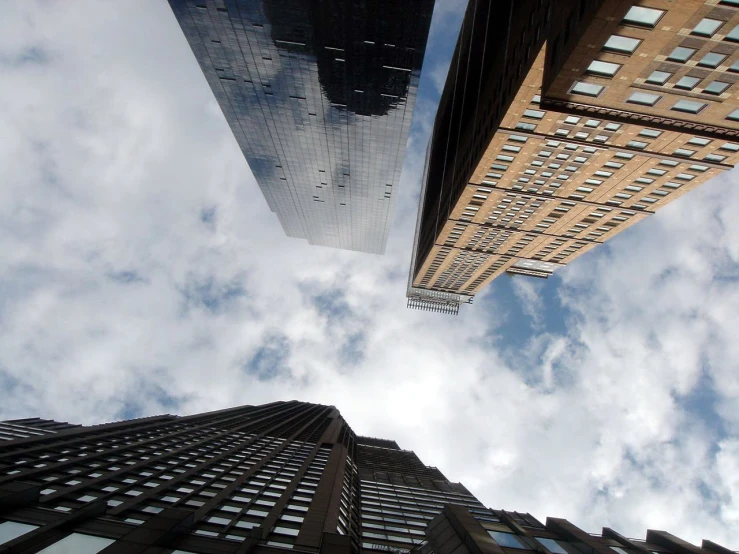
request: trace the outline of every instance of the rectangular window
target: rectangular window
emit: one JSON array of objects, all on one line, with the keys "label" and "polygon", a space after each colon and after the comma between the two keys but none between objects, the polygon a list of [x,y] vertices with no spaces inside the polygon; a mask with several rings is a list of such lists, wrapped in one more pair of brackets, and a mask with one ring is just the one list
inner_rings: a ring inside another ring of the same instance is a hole
[{"label": "rectangular window", "polygon": [[581,118],[573,116],[569,116],[565,119],[564,123],[566,124],[575,125],[579,122]]},{"label": "rectangular window", "polygon": [[634,38],[618,35],[612,35],[603,46],[603,50],[617,53],[632,54],[638,47],[641,42],[641,40]]},{"label": "rectangular window", "polygon": [[545,112],[541,111],[528,109],[524,111],[524,117],[527,117],[540,120],[544,117],[545,113]]},{"label": "rectangular window", "polygon": [[694,155],[695,151],[687,149],[680,148],[676,150],[675,150],[674,154],[678,156],[690,157]]},{"label": "rectangular window", "polygon": [[691,34],[704,37],[712,37],[715,33],[724,23],[724,21],[709,18],[705,18],[701,20],[691,32]]},{"label": "rectangular window", "polygon": [[677,111],[685,112],[686,113],[697,114],[703,110],[707,105],[706,103],[692,101],[686,100],[680,100],[670,109]]},{"label": "rectangular window", "polygon": [[695,53],[697,49],[685,47],[676,47],[672,52],[667,58],[670,62],[671,61],[683,63],[687,62]]},{"label": "rectangular window", "polygon": [[608,123],[604,128],[604,130],[614,132],[621,128],[621,124],[613,123]]},{"label": "rectangular window", "polygon": [[739,152],[739,145],[731,143],[726,143],[720,147],[721,150],[725,150],[733,152]]},{"label": "rectangular window", "polygon": [[733,121],[739,121],[739,109],[735,109],[728,115],[724,118]]},{"label": "rectangular window", "polygon": [[578,94],[593,97],[598,97],[606,87],[590,83],[582,82],[575,82],[575,83],[570,90],[570,94]]},{"label": "rectangular window", "polygon": [[718,67],[727,57],[727,55],[722,54],[714,52],[709,52],[696,64],[699,66],[713,68]]},{"label": "rectangular window", "polygon": [[708,170],[708,168],[707,166],[699,165],[691,165],[689,168],[690,170],[700,172],[704,172]]},{"label": "rectangular window", "polygon": [[659,95],[640,92],[633,92],[626,102],[649,106],[653,106],[659,101],[661,97]]},{"label": "rectangular window", "polygon": [[601,121],[597,120],[589,119],[585,124],[586,127],[592,128],[596,128],[600,125]]},{"label": "rectangular window", "polygon": [[690,140],[686,143],[690,145],[701,146],[701,147],[706,146],[712,142],[712,140],[698,137],[695,137],[690,139]]},{"label": "rectangular window", "polygon": [[737,25],[734,29],[727,34],[724,40],[726,40],[732,42],[739,42],[739,25]]},{"label": "rectangular window", "polygon": [[595,60],[590,64],[586,70],[586,74],[587,73],[600,76],[613,77],[623,65],[614,63]]},{"label": "rectangular window", "polygon": [[665,170],[655,169],[657,168],[653,168],[648,171],[647,170],[647,174],[658,176],[663,176],[667,173]]},{"label": "rectangular window", "polygon": [[531,131],[531,132],[535,131],[537,125],[533,124],[521,122],[516,123],[516,128],[522,130]]},{"label": "rectangular window", "polygon": [[722,93],[730,87],[730,83],[719,81],[714,81],[704,88],[704,93],[718,95]]},{"label": "rectangular window", "polygon": [[726,156],[724,156],[713,154],[709,154],[704,157],[704,160],[707,161],[718,163],[723,162],[726,158]]},{"label": "rectangular window", "polygon": [[676,88],[687,90],[692,90],[702,79],[695,77],[685,76],[679,79],[675,85]]},{"label": "rectangular window", "polygon": [[649,143],[638,141],[631,141],[626,145],[629,147],[637,149],[645,149],[648,144]]},{"label": "rectangular window", "polygon": [[644,136],[650,138],[655,138],[659,137],[662,133],[661,131],[650,129],[643,129],[639,134],[640,136]]},{"label": "rectangular window", "polygon": [[578,187],[576,190],[579,192],[589,193],[593,191],[593,189],[588,187]]},{"label": "rectangular window", "polygon": [[664,85],[667,80],[672,77],[673,73],[666,72],[662,71],[654,71],[646,80],[647,83],[659,85]]},{"label": "rectangular window", "polygon": [[624,24],[650,28],[654,28],[666,11],[651,8],[634,6],[627,13],[622,22]]}]

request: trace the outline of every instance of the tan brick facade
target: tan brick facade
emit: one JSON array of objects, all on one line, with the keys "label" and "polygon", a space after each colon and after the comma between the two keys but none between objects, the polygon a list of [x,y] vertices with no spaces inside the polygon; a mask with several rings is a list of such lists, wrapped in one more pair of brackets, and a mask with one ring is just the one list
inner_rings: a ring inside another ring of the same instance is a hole
[{"label": "tan brick facade", "polygon": [[[632,0],[604,0],[554,75],[547,76],[547,64],[556,66],[556,54],[548,50],[556,39],[554,30],[539,52],[496,129],[491,130],[489,143],[439,230],[429,254],[416,262],[412,283],[417,288],[474,295],[505,271],[544,277],[708,180],[739,162],[739,104],[734,86],[739,79],[739,0],[641,0],[634,11]],[[608,45],[635,49],[632,53],[615,52]],[[669,60],[676,55],[690,57],[684,64]],[[544,82],[552,84],[542,92]]]}]

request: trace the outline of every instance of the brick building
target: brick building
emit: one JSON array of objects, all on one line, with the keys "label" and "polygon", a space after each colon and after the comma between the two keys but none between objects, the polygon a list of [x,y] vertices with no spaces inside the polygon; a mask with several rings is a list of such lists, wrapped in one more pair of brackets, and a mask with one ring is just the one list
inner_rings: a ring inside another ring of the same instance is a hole
[{"label": "brick building", "polygon": [[717,175],[732,168],[739,159],[739,91],[732,88],[739,78],[739,0],[583,0],[578,2],[470,0],[430,141],[408,289],[409,306],[452,312],[503,273],[547,278],[556,270]]}]

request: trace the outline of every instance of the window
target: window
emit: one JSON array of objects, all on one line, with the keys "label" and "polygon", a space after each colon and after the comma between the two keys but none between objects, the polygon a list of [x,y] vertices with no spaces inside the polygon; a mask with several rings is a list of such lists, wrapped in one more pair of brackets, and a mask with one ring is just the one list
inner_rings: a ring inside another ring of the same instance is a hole
[{"label": "window", "polygon": [[616,131],[621,128],[621,124],[614,123],[610,123],[606,125],[604,129],[607,131]]},{"label": "window", "polygon": [[739,0],[719,0],[719,4],[731,6],[735,7],[739,7]]},{"label": "window", "polygon": [[643,27],[654,28],[665,12],[661,10],[643,7],[633,6],[627,13],[622,22],[624,24],[628,24]]},{"label": "window", "polygon": [[564,123],[567,124],[573,125],[578,124],[581,118],[573,116],[569,116],[565,119]]},{"label": "window", "polygon": [[729,71],[737,73],[739,73],[739,60],[738,60],[734,62],[730,68],[729,66]]},{"label": "window", "polygon": [[7,543],[33,530],[38,528],[38,526],[9,521],[0,522],[0,545]]},{"label": "window", "polygon": [[705,37],[709,37],[713,36],[718,29],[725,23],[723,21],[707,18],[701,20],[691,32],[691,34]]},{"label": "window", "polygon": [[678,81],[675,85],[676,88],[687,90],[691,90],[702,80],[695,77],[685,76],[678,80]]},{"label": "window", "polygon": [[721,150],[725,150],[733,152],[739,152],[739,145],[731,143],[726,143],[720,147]]},{"label": "window", "polygon": [[529,550],[530,548],[522,543],[515,534],[489,530],[487,531],[499,546],[521,549],[525,549]]},{"label": "window", "polygon": [[704,109],[708,105],[705,103],[686,100],[680,100],[670,109],[677,111],[694,114],[697,114]]},{"label": "window", "polygon": [[726,119],[734,121],[739,121],[739,109],[735,109],[728,115],[727,115],[725,119]]},{"label": "window", "polygon": [[587,68],[586,72],[590,74],[609,77],[613,77],[623,65],[607,62],[602,61],[594,60]]},{"label": "window", "polygon": [[730,83],[719,81],[714,81],[704,88],[705,93],[718,95],[724,92],[730,85]]},{"label": "window", "polygon": [[727,55],[722,54],[714,52],[709,52],[696,64],[703,67],[715,68],[719,66],[727,57]]},{"label": "window", "polygon": [[650,138],[655,138],[659,137],[662,133],[661,131],[650,129],[643,129],[639,134],[640,136],[644,136]]},{"label": "window", "polygon": [[561,545],[559,542],[553,539],[549,538],[535,537],[536,541],[537,541],[547,548],[553,554],[569,554]]},{"label": "window", "polygon": [[739,42],[739,25],[738,25],[731,31],[726,35],[725,40],[733,42]]},{"label": "window", "polygon": [[116,542],[112,539],[76,533],[72,533],[59,541],[39,551],[39,554],[96,554],[111,544]]},{"label": "window", "polygon": [[632,54],[638,47],[641,42],[641,40],[629,37],[618,35],[612,35],[604,45],[602,50],[618,53]]},{"label": "window", "polygon": [[682,47],[676,47],[673,51],[667,58],[669,61],[673,61],[683,63],[689,60],[695,53],[696,49],[692,48]]},{"label": "window", "polygon": [[673,73],[661,71],[654,71],[646,80],[647,83],[660,85],[664,85],[667,80],[672,77]]},{"label": "window", "polygon": [[687,143],[687,144],[691,145],[702,146],[700,147],[706,146],[712,142],[712,140],[698,137],[695,137],[690,139]]},{"label": "window", "polygon": [[644,149],[648,144],[649,143],[638,141],[630,141],[627,145],[628,147],[638,149]]},{"label": "window", "polygon": [[646,172],[651,175],[661,176],[666,175],[667,171],[654,168],[651,169]]},{"label": "window", "polygon": [[626,102],[649,106],[653,106],[659,101],[661,97],[659,95],[640,92],[633,92]]},{"label": "window", "polygon": [[714,154],[709,154],[704,157],[704,160],[712,162],[719,163],[725,160],[727,156],[723,156]]},{"label": "window", "polygon": [[521,122],[520,122],[516,124],[516,129],[518,129],[528,131],[535,131],[537,125],[533,124]]},{"label": "window", "polygon": [[605,88],[606,87],[590,83],[582,82],[575,82],[575,83],[570,90],[570,94],[577,94],[594,97],[598,97]]},{"label": "window", "polygon": [[707,166],[699,165],[691,165],[689,168],[690,170],[700,172],[704,172],[708,170],[708,168]]},{"label": "window", "polygon": [[545,114],[545,112],[536,110],[532,110],[528,109],[524,111],[524,117],[534,118],[535,119],[539,119],[539,120],[543,118]]},{"label": "window", "polygon": [[[676,150],[675,150],[674,154],[678,156],[690,157],[694,155],[695,151],[687,149],[680,148]],[[661,162],[659,163],[663,163],[665,162]],[[664,164],[667,165],[669,164]]]}]

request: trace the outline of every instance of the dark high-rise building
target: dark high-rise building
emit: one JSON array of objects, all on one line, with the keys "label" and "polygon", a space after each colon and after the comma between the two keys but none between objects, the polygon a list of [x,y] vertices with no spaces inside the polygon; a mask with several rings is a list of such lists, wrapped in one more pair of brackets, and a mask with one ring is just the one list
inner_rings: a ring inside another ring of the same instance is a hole
[{"label": "dark high-rise building", "polygon": [[272,211],[276,213],[287,236],[307,239],[310,244],[381,254],[385,249],[435,0],[252,0],[169,0],[179,23]]},{"label": "dark high-rise building", "polygon": [[735,90],[739,66],[739,0],[572,0],[470,0],[435,122],[428,157],[408,290],[409,306],[452,313],[502,274],[548,278],[553,272],[610,239],[739,162],[739,101]]},{"label": "dark high-rise building", "polygon": [[402,450],[394,441],[356,436],[334,407],[292,401],[229,409],[184,417],[166,415],[92,426],[71,426],[45,421],[45,433],[0,442],[0,553],[91,554],[196,554],[277,553],[289,550],[306,553],[348,554],[382,552],[521,554],[521,550],[550,554],[732,554],[728,550],[706,540],[699,549],[665,532],[649,531],[646,542],[627,539],[608,528],[598,537],[587,534],[565,520],[548,518],[545,526],[529,514],[487,509],[462,485],[448,481],[438,469],[424,465],[413,452]]}]

